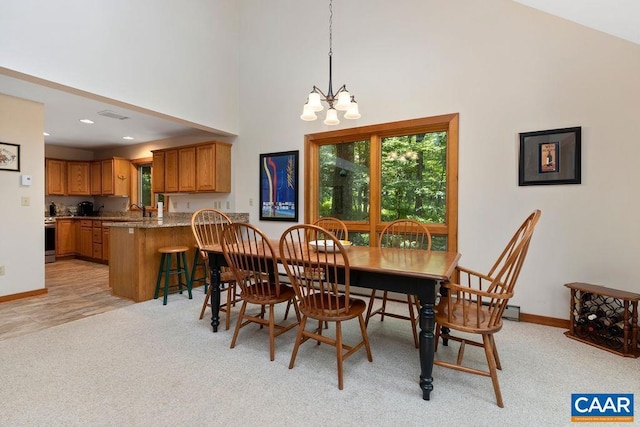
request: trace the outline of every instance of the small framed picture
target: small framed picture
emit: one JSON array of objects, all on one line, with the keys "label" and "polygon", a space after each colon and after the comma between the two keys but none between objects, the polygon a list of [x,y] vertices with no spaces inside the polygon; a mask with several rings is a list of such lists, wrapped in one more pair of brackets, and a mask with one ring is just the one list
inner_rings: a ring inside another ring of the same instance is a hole
[{"label": "small framed picture", "polygon": [[534,185],[565,184],[580,184],[581,180],[581,127],[568,128],[540,131],[520,133],[519,168],[519,186]]},{"label": "small framed picture", "polygon": [[20,145],[12,144],[8,143],[0,142],[0,170],[13,171],[20,172]]},{"label": "small framed picture", "polygon": [[297,222],[299,209],[298,202],[298,151],[287,151],[274,153],[260,154],[260,212],[259,219],[264,220]]}]

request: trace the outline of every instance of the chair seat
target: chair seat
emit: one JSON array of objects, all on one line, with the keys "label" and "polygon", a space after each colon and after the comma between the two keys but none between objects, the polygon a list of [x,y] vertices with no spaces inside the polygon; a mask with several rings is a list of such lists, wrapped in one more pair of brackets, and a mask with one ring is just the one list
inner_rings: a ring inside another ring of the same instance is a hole
[{"label": "chair seat", "polygon": [[293,288],[287,285],[279,284],[280,291],[278,296],[276,292],[277,285],[273,283],[269,283],[268,285],[253,285],[248,287],[246,292],[241,292],[240,297],[241,298],[249,303],[264,305],[280,303],[291,299],[295,297],[295,292]]},{"label": "chair seat", "polygon": [[[357,298],[351,298],[347,299],[344,295],[338,296],[338,306],[329,308],[329,299],[326,294],[316,294],[311,297],[314,301],[307,307],[300,307],[301,312],[307,316],[315,319],[325,321],[342,321],[351,319],[357,317],[365,311],[367,307],[365,301]],[[323,309],[312,307],[325,307]]]},{"label": "chair seat", "polygon": [[495,323],[490,326],[491,314],[489,306],[482,305],[479,311],[476,302],[462,301],[457,301],[451,304],[452,309],[451,316],[449,316],[449,306],[446,298],[442,298],[436,309],[435,320],[440,326],[454,328],[460,331],[472,333],[494,333],[499,331],[502,327],[502,320],[498,319]]}]

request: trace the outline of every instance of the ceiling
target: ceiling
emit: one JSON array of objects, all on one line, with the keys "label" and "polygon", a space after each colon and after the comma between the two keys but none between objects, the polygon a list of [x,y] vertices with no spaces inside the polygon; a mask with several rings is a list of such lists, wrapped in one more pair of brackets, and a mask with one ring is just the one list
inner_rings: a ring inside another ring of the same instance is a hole
[{"label": "ceiling", "polygon": [[[87,149],[101,149],[136,144],[179,136],[203,133],[196,127],[169,117],[162,117],[135,107],[97,97],[83,96],[82,92],[53,84],[40,84],[29,79],[3,74],[0,68],[0,93],[40,102],[45,106],[45,131],[51,135],[45,137],[45,144]],[[550,13],[636,43],[640,45],[640,1],[636,0],[513,0],[519,3]],[[126,119],[113,118],[98,114],[105,111],[128,118]],[[96,123],[89,125],[81,123],[79,119],[91,119]],[[124,140],[123,136],[131,136],[133,140]]]}]

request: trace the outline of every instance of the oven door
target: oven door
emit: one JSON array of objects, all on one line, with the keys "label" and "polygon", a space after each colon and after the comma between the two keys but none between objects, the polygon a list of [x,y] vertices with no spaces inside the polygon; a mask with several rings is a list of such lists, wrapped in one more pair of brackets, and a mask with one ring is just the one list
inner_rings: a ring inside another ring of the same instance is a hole
[{"label": "oven door", "polygon": [[55,261],[56,236],[55,233],[56,229],[55,228],[55,222],[51,223],[45,223],[45,263],[50,263]]}]

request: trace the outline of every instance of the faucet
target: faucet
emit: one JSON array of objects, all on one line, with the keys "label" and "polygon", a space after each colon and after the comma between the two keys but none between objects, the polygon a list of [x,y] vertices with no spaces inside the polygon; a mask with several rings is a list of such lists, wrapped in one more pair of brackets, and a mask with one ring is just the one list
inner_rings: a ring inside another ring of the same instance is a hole
[{"label": "faucet", "polygon": [[130,207],[134,207],[140,209],[142,212],[142,217],[145,218],[146,214],[146,209],[143,205],[142,207],[136,204],[131,204]]}]

